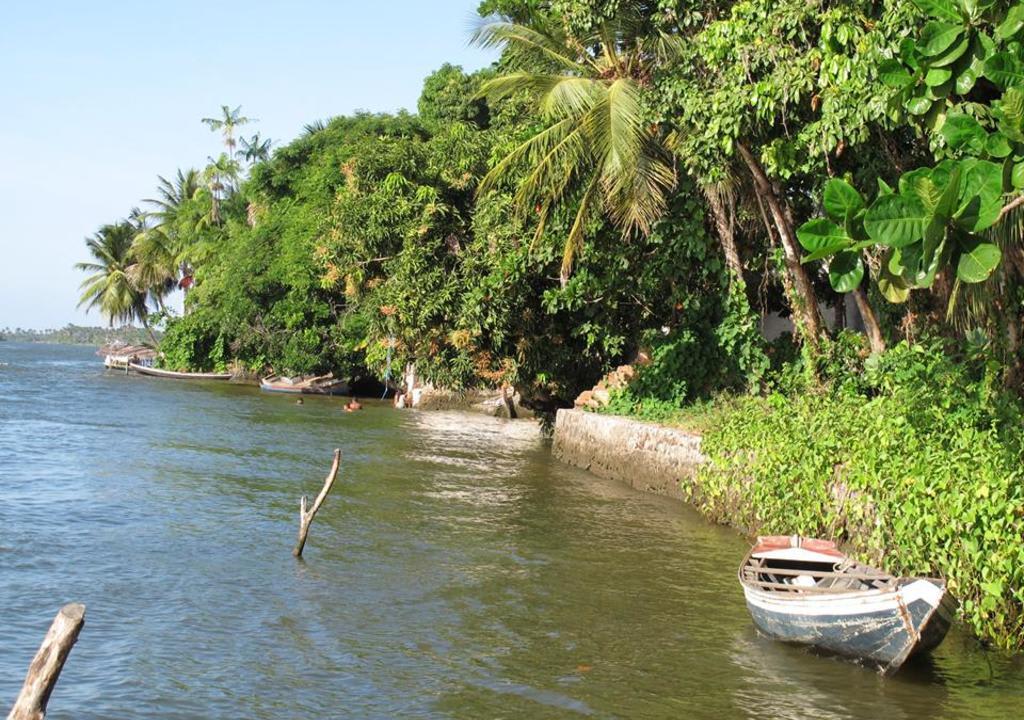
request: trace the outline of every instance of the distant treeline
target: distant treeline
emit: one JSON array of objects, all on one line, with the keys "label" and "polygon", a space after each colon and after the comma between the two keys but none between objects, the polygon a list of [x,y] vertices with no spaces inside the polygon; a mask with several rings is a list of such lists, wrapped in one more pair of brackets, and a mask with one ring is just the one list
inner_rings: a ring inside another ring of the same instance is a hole
[{"label": "distant treeline", "polygon": [[119,328],[78,326],[73,324],[69,324],[60,329],[52,329],[36,330],[20,328],[0,328],[0,341],[31,342],[40,342],[60,344],[91,345],[99,346],[118,341],[130,344],[144,344],[150,342],[149,334],[143,329],[130,326],[124,326]]}]

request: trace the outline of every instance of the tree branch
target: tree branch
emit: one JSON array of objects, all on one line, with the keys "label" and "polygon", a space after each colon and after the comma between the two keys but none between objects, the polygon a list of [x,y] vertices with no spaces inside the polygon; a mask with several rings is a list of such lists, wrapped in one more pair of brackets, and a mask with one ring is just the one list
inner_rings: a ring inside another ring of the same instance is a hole
[{"label": "tree branch", "polygon": [[340,467],[341,455],[340,449],[335,449],[331,468],[325,480],[322,488],[315,500],[312,507],[307,509],[307,496],[302,496],[300,500],[300,524],[298,541],[293,551],[293,556],[300,557],[303,551],[310,525],[334,484]]}]

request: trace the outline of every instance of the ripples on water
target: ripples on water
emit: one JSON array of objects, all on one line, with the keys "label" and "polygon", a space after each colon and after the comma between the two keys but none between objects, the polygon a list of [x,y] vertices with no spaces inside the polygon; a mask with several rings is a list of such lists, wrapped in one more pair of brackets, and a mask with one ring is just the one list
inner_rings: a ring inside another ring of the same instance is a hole
[{"label": "ripples on water", "polygon": [[[642,495],[555,463],[534,425],[452,413],[397,412],[372,402],[363,413],[345,414],[338,399],[309,398],[303,406],[245,386],[177,383],[105,372],[90,349],[0,343],[0,705],[12,700],[44,631],[61,603],[85,601],[88,621],[52,698],[50,718],[560,718],[999,718],[1016,716],[1024,698],[1024,669],[1019,661],[983,654],[964,636],[954,634],[934,657],[887,681],[860,667],[759,638],[752,631],[734,575],[745,542],[730,531],[708,525],[676,503]],[[336,445],[345,451],[340,481],[313,525],[304,562],[291,558],[300,493],[316,494]]]}]

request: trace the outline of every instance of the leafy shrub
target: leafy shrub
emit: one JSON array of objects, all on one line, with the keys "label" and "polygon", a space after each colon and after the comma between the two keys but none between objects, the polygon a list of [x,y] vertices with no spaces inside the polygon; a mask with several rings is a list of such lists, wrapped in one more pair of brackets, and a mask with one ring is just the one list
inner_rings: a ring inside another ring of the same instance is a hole
[{"label": "leafy shrub", "polygon": [[1007,649],[1024,648],[1024,446],[1019,431],[1023,411],[1019,400],[1000,392],[984,358],[950,358],[939,345],[900,345],[867,363],[862,390],[787,396],[778,394],[729,400],[703,439],[709,462],[701,472],[698,501],[711,517],[758,532],[823,536],[845,541],[853,551],[900,574],[942,574],[962,604],[962,616],[979,636]]}]

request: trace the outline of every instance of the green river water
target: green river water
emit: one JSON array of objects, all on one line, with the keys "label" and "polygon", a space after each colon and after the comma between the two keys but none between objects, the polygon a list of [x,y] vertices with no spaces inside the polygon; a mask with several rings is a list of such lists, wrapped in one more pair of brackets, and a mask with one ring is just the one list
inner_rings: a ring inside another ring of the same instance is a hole
[{"label": "green river water", "polygon": [[[398,411],[371,401],[363,413],[345,414],[340,399],[308,398],[304,405],[245,386],[156,380],[105,371],[91,348],[0,343],[0,705],[8,706],[52,617],[65,601],[85,602],[88,620],[50,702],[50,720],[105,718],[612,718],[1015,718],[1024,711],[1024,661],[985,651],[956,629],[938,651],[887,680],[868,669],[758,637],[746,612],[734,572],[748,544],[732,530],[710,525],[679,503],[641,494],[555,462],[536,425],[457,413]],[[335,446],[345,453],[340,479],[313,526],[304,561],[292,558],[300,494],[318,492]]]}]

